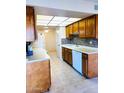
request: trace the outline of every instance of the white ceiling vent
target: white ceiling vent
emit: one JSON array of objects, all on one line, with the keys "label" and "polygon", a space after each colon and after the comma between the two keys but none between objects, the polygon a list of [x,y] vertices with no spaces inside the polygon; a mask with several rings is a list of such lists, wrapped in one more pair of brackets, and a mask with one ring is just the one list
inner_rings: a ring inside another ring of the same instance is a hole
[{"label": "white ceiling vent", "polygon": [[94,10],[98,10],[98,5],[94,5]]}]

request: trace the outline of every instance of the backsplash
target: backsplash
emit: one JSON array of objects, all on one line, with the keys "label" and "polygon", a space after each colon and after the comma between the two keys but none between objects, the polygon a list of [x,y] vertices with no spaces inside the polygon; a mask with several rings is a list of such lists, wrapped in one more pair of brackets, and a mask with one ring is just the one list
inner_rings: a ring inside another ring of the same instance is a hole
[{"label": "backsplash", "polygon": [[63,38],[61,41],[62,44],[74,44],[83,45],[87,46],[94,47],[98,48],[98,40],[96,39],[83,39],[76,37],[72,38],[74,39],[69,39]]}]

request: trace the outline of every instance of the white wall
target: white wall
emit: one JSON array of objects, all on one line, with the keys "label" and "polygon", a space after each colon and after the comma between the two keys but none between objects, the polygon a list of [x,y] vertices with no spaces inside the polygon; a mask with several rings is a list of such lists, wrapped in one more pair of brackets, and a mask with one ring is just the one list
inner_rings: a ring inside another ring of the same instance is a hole
[{"label": "white wall", "polygon": [[56,50],[56,34],[55,30],[49,30],[50,31],[48,33],[43,32],[45,33],[43,33],[45,37],[45,46],[47,51],[51,52],[55,52]]},{"label": "white wall", "polygon": [[44,48],[45,50],[45,38],[43,34],[42,36],[40,32],[37,32],[37,39],[33,42],[32,47],[35,48]]},{"label": "white wall", "polygon": [[[38,34],[39,32],[39,36],[42,38],[40,38],[38,43],[37,44],[41,46],[43,46],[43,48],[47,50],[49,52],[57,51],[56,50],[56,29],[52,27],[50,27],[49,26],[48,31],[46,34],[44,27],[42,26],[38,26],[36,27],[37,29]],[[42,34],[42,35],[41,36],[41,34]]]},{"label": "white wall", "polygon": [[49,8],[58,9],[72,11],[78,12],[89,13],[96,13],[99,11],[95,10],[94,9],[94,5],[99,3],[96,1],[94,3],[94,0],[93,1],[91,0],[26,0],[26,3],[27,5],[36,6]]}]

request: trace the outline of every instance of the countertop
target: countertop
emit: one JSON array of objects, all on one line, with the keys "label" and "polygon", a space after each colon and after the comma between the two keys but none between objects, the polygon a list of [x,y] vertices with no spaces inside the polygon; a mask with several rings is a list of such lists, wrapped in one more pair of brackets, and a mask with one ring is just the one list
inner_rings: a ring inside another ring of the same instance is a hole
[{"label": "countertop", "polygon": [[64,44],[60,46],[67,48],[80,52],[87,54],[91,54],[98,53],[98,48],[86,46],[81,45],[69,44]]},{"label": "countertop", "polygon": [[27,56],[26,59],[26,63],[38,62],[41,61],[50,60],[50,56],[48,55],[46,50],[41,48],[34,48],[33,51],[33,55],[31,56]]}]

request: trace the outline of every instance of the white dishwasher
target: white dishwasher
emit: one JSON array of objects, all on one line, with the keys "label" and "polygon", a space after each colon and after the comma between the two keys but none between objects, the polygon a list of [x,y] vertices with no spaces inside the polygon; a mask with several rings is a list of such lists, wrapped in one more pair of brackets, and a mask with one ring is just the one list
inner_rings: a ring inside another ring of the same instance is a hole
[{"label": "white dishwasher", "polygon": [[80,52],[74,51],[73,49],[72,53],[72,57],[73,61],[72,59],[73,65],[73,67],[81,74],[83,74],[82,69],[82,53]]}]

